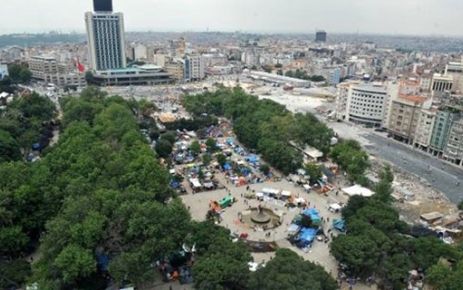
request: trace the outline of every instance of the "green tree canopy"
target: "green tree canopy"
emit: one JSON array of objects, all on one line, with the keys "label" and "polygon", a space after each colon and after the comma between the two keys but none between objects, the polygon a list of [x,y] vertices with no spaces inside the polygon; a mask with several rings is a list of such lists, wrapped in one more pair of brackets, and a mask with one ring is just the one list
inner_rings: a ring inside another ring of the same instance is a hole
[{"label": "green tree canopy", "polygon": [[251,274],[249,285],[249,289],[258,290],[276,290],[285,289],[304,290],[308,289],[321,290],[333,290],[338,289],[337,283],[329,274],[325,272],[323,268],[312,263],[304,260],[295,253],[288,249],[278,249],[275,258],[268,262],[265,267],[259,268],[255,273]]}]

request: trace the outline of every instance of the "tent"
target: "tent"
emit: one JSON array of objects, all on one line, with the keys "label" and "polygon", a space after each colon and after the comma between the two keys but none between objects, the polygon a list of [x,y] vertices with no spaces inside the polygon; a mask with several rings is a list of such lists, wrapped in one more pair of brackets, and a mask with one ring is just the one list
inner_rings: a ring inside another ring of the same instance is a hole
[{"label": "tent", "polygon": [[259,162],[259,158],[258,156],[254,154],[252,154],[248,155],[245,159],[246,161],[250,163],[255,164],[258,162]]},{"label": "tent", "polygon": [[282,190],[281,195],[285,197],[290,197],[291,196],[291,192],[289,191],[283,191]]},{"label": "tent", "polygon": [[300,230],[300,226],[299,226],[296,224],[291,224],[288,228],[288,234],[295,234]]},{"label": "tent", "polygon": [[318,231],[316,230],[318,229],[309,228],[305,228],[301,230],[297,238],[297,246],[301,248],[305,248],[311,244],[315,238]]},{"label": "tent", "polygon": [[265,195],[272,196],[277,196],[280,192],[279,190],[271,188],[263,188],[262,191]]},{"label": "tent", "polygon": [[317,209],[313,208],[310,208],[303,211],[303,215],[308,216],[314,225],[320,225],[321,221],[321,218],[319,213]]},{"label": "tent", "polygon": [[334,203],[329,205],[329,210],[332,212],[338,212],[342,209],[341,205],[338,204],[338,203]]},{"label": "tent", "polygon": [[232,167],[230,163],[226,163],[223,165],[223,169],[226,171],[228,171],[232,169]]},{"label": "tent", "polygon": [[367,188],[366,188],[359,185],[355,185],[347,188],[343,188],[342,191],[351,197],[352,196],[359,195],[365,197],[371,197],[375,193]]},{"label": "tent", "polygon": [[334,219],[332,223],[333,228],[341,232],[345,232],[346,231],[346,227],[345,222],[343,219]]},{"label": "tent", "polygon": [[189,180],[193,188],[201,188],[202,186],[199,180],[200,179],[194,178],[192,178]]}]

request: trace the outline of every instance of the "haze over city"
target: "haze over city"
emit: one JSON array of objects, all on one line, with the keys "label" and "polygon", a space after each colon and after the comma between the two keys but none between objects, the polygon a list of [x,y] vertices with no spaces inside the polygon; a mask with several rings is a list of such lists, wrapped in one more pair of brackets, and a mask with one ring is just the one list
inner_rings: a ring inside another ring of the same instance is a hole
[{"label": "haze over city", "polygon": [[[461,36],[463,2],[456,0],[330,0],[326,1],[304,0],[193,0],[119,0],[114,5],[115,11],[123,11],[127,21],[126,30],[131,31],[238,31],[271,33],[275,32],[294,33],[307,33],[321,28],[336,33],[364,33],[387,34]],[[58,0],[2,0],[0,33],[44,32],[52,30],[63,32],[84,32],[82,13],[92,10],[90,1],[72,0]],[[14,13],[11,11],[21,11],[21,17]]]},{"label": "haze over city", "polygon": [[462,0],[38,0],[0,0],[0,253],[0,289],[11,290],[393,290],[463,290],[463,49]]}]

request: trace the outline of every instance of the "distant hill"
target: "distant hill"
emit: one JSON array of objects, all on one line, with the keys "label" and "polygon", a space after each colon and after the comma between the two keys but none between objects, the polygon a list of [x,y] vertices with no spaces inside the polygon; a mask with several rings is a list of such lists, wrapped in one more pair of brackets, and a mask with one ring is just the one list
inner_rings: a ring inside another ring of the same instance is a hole
[{"label": "distant hill", "polygon": [[0,35],[0,48],[8,46],[19,46],[24,47],[29,46],[33,46],[45,44],[62,43],[74,43],[83,42],[87,39],[84,34],[71,34],[49,33],[43,34],[16,34]]}]

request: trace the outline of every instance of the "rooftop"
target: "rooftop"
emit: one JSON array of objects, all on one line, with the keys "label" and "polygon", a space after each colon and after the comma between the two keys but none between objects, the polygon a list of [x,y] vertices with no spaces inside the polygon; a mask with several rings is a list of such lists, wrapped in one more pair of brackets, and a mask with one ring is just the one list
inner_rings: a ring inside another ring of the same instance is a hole
[{"label": "rooftop", "polygon": [[414,103],[424,103],[427,99],[426,97],[414,95],[408,95],[400,94],[399,97],[399,99]]}]

